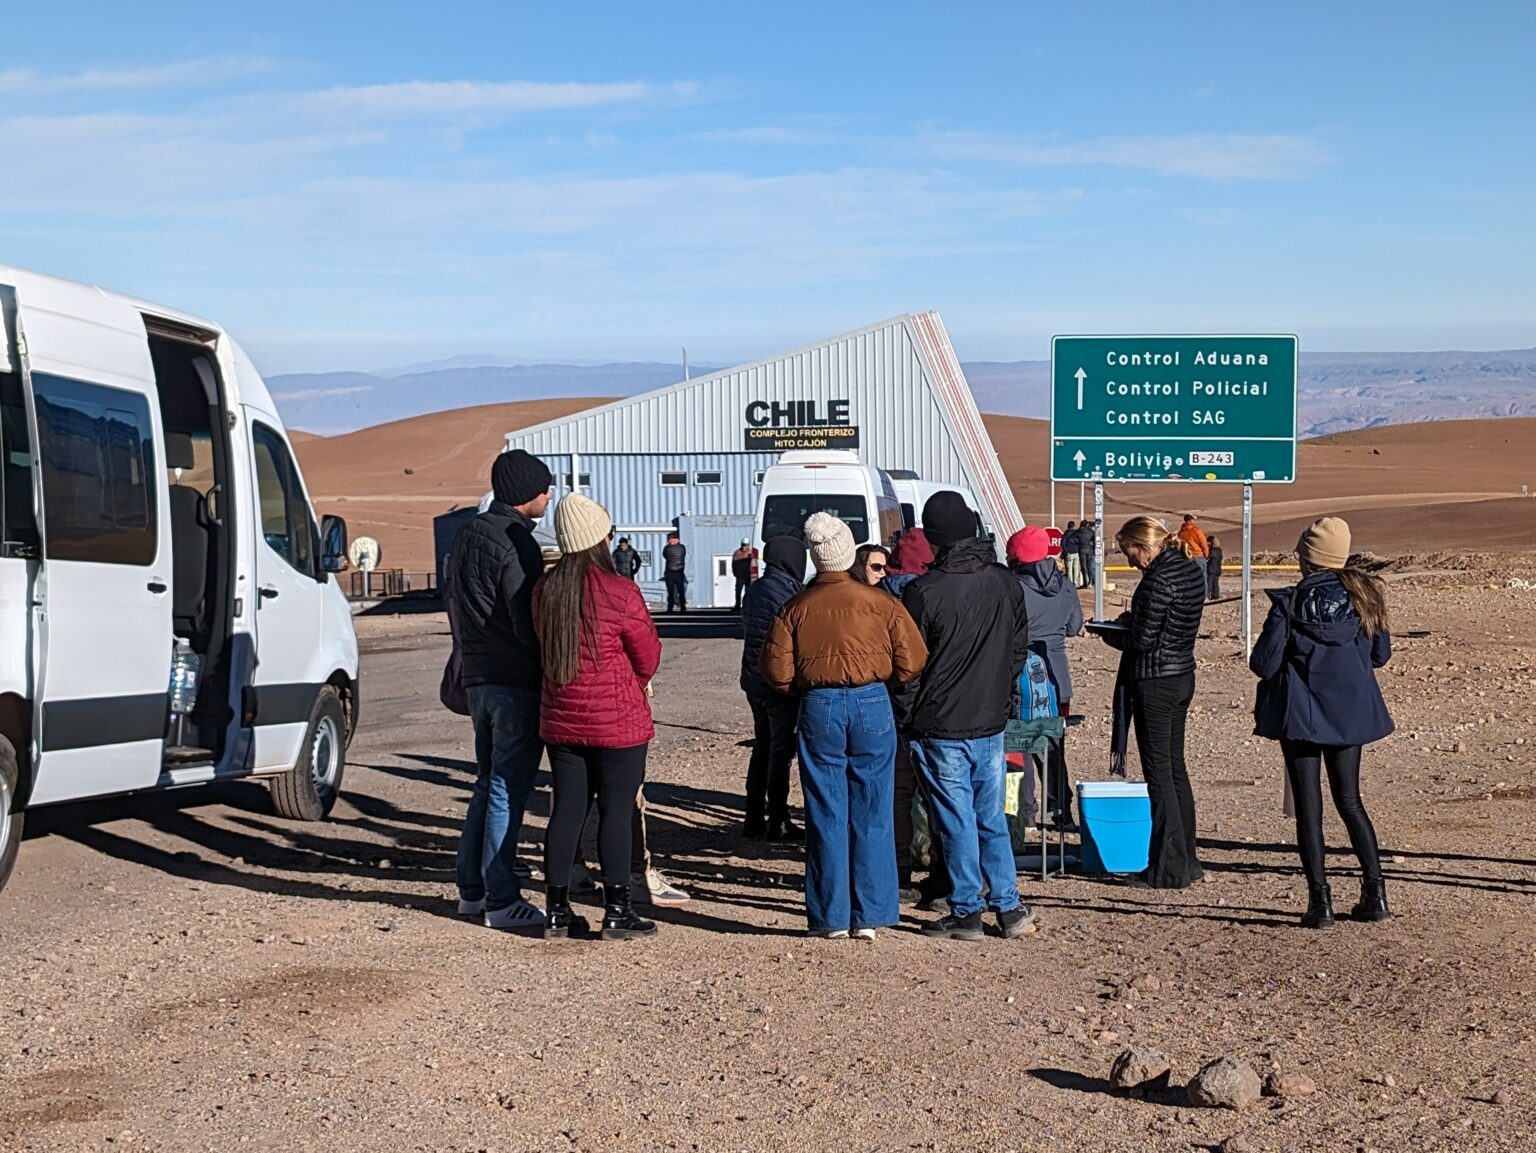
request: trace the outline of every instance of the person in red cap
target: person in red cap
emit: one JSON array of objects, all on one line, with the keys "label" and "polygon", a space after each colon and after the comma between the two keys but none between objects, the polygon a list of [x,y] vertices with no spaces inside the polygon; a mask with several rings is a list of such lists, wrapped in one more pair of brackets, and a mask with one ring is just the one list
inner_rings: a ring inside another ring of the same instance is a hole
[{"label": "person in red cap", "polygon": [[[1050,553],[1050,536],[1045,528],[1027,527],[1012,535],[1007,544],[1007,558],[1023,589],[1029,629],[1030,649],[1044,659],[1057,693],[1060,715],[1068,716],[1073,689],[1065,638],[1081,634],[1085,622],[1077,590],[1067,581]],[[1077,831],[1071,812],[1072,795],[1062,742],[1053,747],[1046,764],[1047,803],[1054,807],[1045,815],[1053,828],[1062,832]]]}]

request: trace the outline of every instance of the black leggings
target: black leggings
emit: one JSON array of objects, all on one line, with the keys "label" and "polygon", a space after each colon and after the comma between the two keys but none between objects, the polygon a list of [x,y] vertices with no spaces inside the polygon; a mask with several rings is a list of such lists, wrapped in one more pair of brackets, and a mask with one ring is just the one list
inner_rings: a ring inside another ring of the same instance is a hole
[{"label": "black leggings", "polygon": [[1147,880],[1154,888],[1183,888],[1203,875],[1197,859],[1195,805],[1185,759],[1186,718],[1193,698],[1195,679],[1193,672],[1181,675],[1133,681],[1132,688],[1134,728],[1144,777],[1151,802],[1152,824]]},{"label": "black leggings", "polygon": [[1361,746],[1321,746],[1308,742],[1285,740],[1281,743],[1295,804],[1298,845],[1305,875],[1310,885],[1321,885],[1326,881],[1320,778],[1321,769],[1325,764],[1335,805],[1346,827],[1353,848],[1360,862],[1365,881],[1375,881],[1382,878],[1377,838],[1359,792]]},{"label": "black leggings", "polygon": [[595,796],[599,815],[598,843],[603,885],[611,887],[628,886],[631,866],[632,824],[637,795],[644,778],[648,744],[616,749],[550,745],[548,749],[552,780],[552,809],[546,834],[545,871],[548,885],[568,887],[591,797]]}]

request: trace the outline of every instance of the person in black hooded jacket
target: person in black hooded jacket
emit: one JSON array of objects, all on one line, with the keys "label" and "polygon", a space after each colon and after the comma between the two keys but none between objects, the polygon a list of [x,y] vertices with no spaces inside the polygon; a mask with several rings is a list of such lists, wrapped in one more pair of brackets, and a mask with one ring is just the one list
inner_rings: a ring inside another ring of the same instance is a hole
[{"label": "person in black hooded jacket", "polygon": [[1132,722],[1153,813],[1148,869],[1127,882],[1143,888],[1185,888],[1204,876],[1197,857],[1195,805],[1185,759],[1186,723],[1195,688],[1195,647],[1206,599],[1205,572],[1189,558],[1190,545],[1171,533],[1155,517],[1139,516],[1127,521],[1115,538],[1118,548],[1143,575],[1134,593],[1130,611],[1118,618],[1122,629],[1101,634],[1106,642],[1121,650],[1111,746],[1113,762],[1123,766],[1127,726]]},{"label": "person in black hooded jacket", "polygon": [[493,503],[459,532],[450,557],[450,578],[461,645],[461,674],[473,720],[478,770],[458,848],[457,875],[460,915],[483,917],[492,928],[527,931],[543,928],[543,914],[521,896],[517,869],[517,847],[526,804],[544,751],[539,734],[540,693],[543,679],[541,649],[533,626],[532,591],[543,570],[543,557],[531,531],[549,504],[552,475],[544,463],[521,449],[498,456],[492,467]]},{"label": "person in black hooded jacket", "polygon": [[938,554],[927,572],[905,588],[902,599],[928,646],[929,658],[919,677],[898,694],[898,727],[912,732],[911,755],[926,786],[951,883],[949,915],[924,927],[925,934],[963,940],[981,939],[983,911],[993,909],[1004,937],[1020,935],[1034,915],[1019,899],[1011,841],[1004,812],[1006,766],[1003,739],[1014,689],[1028,656],[1028,622],[1023,591],[1014,575],[997,561],[994,546],[978,536],[979,520],[957,491],[944,490],[931,497],[923,509],[923,528]]},{"label": "person in black hooded jacket", "polygon": [[768,541],[763,550],[764,572],[748,585],[741,606],[744,640],[740,679],[754,721],[754,743],[747,776],[744,835],[753,840],[800,841],[804,833],[789,820],[790,765],[796,755],[799,696],[778,693],[760,676],[759,665],[764,639],[784,605],[803,590],[807,554],[805,544],[797,537],[779,536]]}]

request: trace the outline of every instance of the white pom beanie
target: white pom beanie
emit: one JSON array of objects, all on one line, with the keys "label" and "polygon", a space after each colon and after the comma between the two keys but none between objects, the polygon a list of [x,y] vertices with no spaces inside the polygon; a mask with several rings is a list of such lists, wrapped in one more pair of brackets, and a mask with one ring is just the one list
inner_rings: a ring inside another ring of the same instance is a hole
[{"label": "white pom beanie", "polygon": [[808,518],[804,526],[805,537],[813,563],[818,573],[843,572],[852,568],[856,557],[856,546],[850,529],[843,521],[827,513],[818,512]]},{"label": "white pom beanie", "polygon": [[578,493],[572,493],[563,497],[556,507],[554,519],[557,542],[562,553],[572,554],[582,552],[606,541],[612,529],[612,521],[602,505]]}]

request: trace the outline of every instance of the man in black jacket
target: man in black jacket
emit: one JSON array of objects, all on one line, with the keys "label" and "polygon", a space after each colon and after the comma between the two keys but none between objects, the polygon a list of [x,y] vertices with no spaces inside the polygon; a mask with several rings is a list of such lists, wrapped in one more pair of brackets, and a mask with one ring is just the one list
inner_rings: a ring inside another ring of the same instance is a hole
[{"label": "man in black jacket", "polygon": [[461,916],[482,916],[489,927],[522,931],[542,930],[543,914],[521,896],[516,851],[525,809],[544,750],[539,734],[539,705],[542,680],[540,649],[533,625],[532,590],[543,569],[542,552],[531,532],[550,502],[551,472],[541,461],[520,449],[497,457],[492,470],[493,503],[456,537],[450,563],[462,654],[462,679],[466,688],[474,727],[478,771],[459,845],[456,868]]},{"label": "man in black jacket", "polygon": [[620,537],[613,555],[615,570],[618,574],[631,580],[635,580],[641,564],[639,553],[631,545],[628,537]]},{"label": "man in black jacket", "polygon": [[674,531],[668,534],[667,542],[662,551],[664,582],[667,594],[667,613],[672,613],[675,608],[687,613],[687,578],[686,573],[687,547],[682,544],[678,533]]},{"label": "man in black jacket", "polygon": [[802,841],[805,835],[789,819],[790,766],[796,754],[799,696],[776,693],[763,679],[758,667],[765,637],[783,606],[802,591],[807,549],[801,539],[781,535],[768,541],[763,550],[765,570],[746,590],[742,608],[744,643],[740,679],[754,722],[754,743],[746,781],[746,811],[743,833],[748,839],[790,842]]},{"label": "man in black jacket", "polygon": [[923,529],[938,553],[928,572],[906,587],[902,600],[922,633],[931,655],[920,676],[900,693],[900,722],[914,734],[910,753],[927,787],[932,807],[931,819],[941,841],[951,883],[950,915],[924,927],[928,935],[975,941],[983,937],[982,914],[989,906],[997,912],[999,927],[1005,938],[1020,935],[1034,916],[1021,901],[1004,806],[1006,770],[1003,736],[1016,686],[1028,654],[1028,623],[1022,588],[1014,575],[997,561],[993,547],[978,537],[979,520],[957,492],[943,491],[930,498],[923,510]]}]

